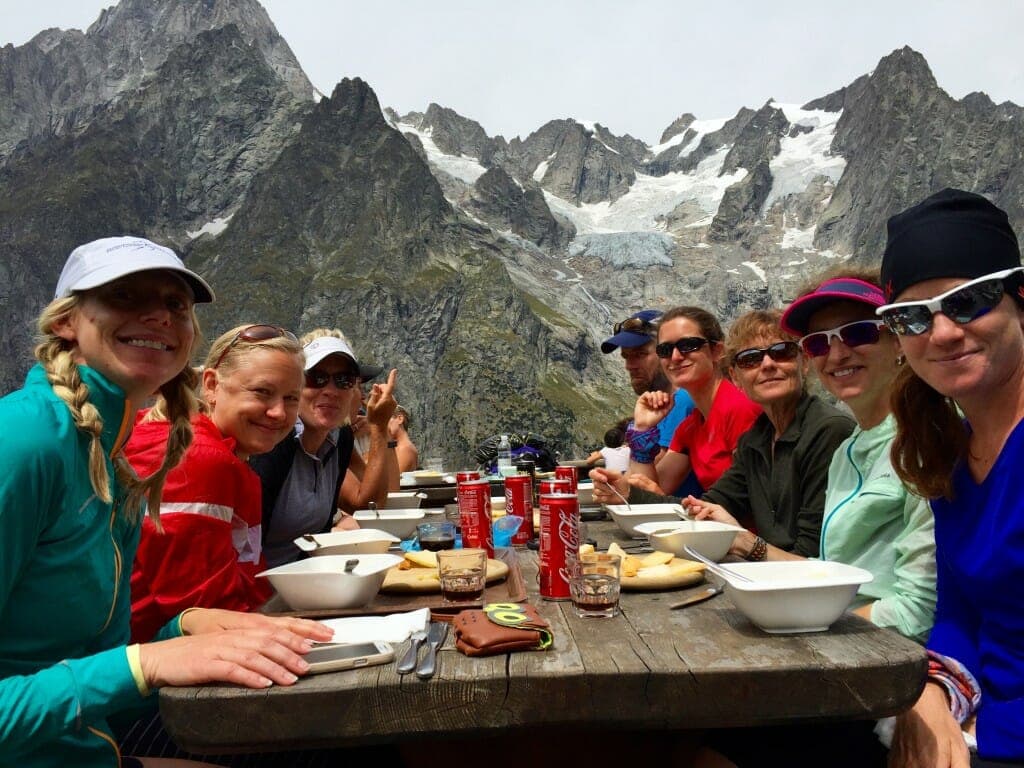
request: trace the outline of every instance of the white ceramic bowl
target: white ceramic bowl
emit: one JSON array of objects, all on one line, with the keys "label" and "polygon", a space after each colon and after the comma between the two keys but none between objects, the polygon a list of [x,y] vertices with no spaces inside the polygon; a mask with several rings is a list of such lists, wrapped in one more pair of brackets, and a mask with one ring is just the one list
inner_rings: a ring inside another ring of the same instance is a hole
[{"label": "white ceramic bowl", "polygon": [[606,507],[614,520],[624,532],[635,538],[644,538],[644,534],[637,532],[636,526],[643,523],[680,521],[683,513],[682,507],[677,504],[634,504],[629,507],[622,505],[607,505]]},{"label": "white ceramic bowl", "polygon": [[293,541],[298,548],[315,556],[323,556],[353,554],[385,554],[390,546],[399,542],[399,538],[382,530],[366,528],[355,530],[345,530],[312,535],[312,543],[301,536]]},{"label": "white ceramic bowl", "polygon": [[[264,571],[256,575],[268,578],[283,600],[294,610],[316,610],[360,607],[369,603],[379,591],[388,569],[400,563],[403,558],[397,555],[383,554],[339,555],[309,558]],[[345,563],[355,558],[359,561],[351,573],[344,573]]]},{"label": "white ceramic bowl", "polygon": [[726,567],[731,571],[750,578],[752,582],[745,582],[733,577],[727,579],[726,593],[738,609],[753,623],[768,633],[816,632],[825,630],[842,615],[853,599],[860,585],[872,581],[872,574],[863,569],[833,561],[803,560],[796,561],[731,563]]},{"label": "white ceramic bowl", "polygon": [[423,522],[426,513],[421,509],[387,509],[376,512],[369,510],[357,510],[353,516],[361,527],[384,531],[401,539],[408,539],[414,534],[417,524]]},{"label": "white ceramic bowl", "polygon": [[673,522],[661,523],[656,522],[640,524],[634,527],[638,533],[647,535],[654,550],[669,552],[680,558],[695,559],[686,553],[684,547],[688,545],[709,559],[720,561],[726,556],[736,534],[741,531],[739,527],[712,520],[677,520]]},{"label": "white ceramic bowl", "polygon": [[592,481],[588,481],[586,482],[579,482],[577,486],[578,501],[581,506],[594,505],[593,495],[594,491],[594,486]]}]

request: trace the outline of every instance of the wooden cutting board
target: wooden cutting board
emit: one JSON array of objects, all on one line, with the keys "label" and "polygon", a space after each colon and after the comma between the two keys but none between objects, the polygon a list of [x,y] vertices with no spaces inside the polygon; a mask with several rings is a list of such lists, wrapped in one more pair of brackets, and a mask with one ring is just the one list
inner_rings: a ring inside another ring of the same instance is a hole
[{"label": "wooden cutting board", "polygon": [[691,561],[679,558],[674,558],[669,563],[650,569],[641,569],[636,576],[622,576],[620,581],[622,590],[635,591],[670,589],[694,585],[704,581],[704,564],[695,564]]},{"label": "wooden cutting board", "polygon": [[[395,567],[388,571],[380,590],[383,593],[440,593],[440,583],[436,569],[426,568],[412,568],[404,570]],[[487,565],[487,584],[493,583],[506,578],[509,572],[509,567],[504,561],[489,559]]]}]

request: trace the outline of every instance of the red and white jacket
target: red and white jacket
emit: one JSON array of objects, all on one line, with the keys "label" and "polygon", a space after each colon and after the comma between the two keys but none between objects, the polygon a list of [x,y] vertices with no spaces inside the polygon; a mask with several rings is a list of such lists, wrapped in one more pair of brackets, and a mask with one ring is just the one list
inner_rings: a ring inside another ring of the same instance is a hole
[{"label": "red and white jacket", "polygon": [[[187,608],[199,607],[254,611],[273,594],[267,582],[254,576],[264,568],[261,550],[261,485],[255,471],[234,455],[235,439],[223,436],[210,418],[200,414],[193,419],[194,439],[181,463],[167,475],[159,517],[164,530],[161,534],[150,520],[145,518],[131,579],[132,616],[131,631],[132,642],[148,642],[164,624]],[[169,423],[165,421],[138,422],[124,452],[137,473],[143,477],[155,472],[164,459]]]}]

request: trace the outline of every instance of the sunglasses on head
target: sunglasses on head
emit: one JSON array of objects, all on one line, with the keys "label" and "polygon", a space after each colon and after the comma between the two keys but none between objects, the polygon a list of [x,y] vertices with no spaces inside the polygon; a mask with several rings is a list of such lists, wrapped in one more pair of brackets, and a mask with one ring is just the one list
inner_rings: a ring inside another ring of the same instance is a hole
[{"label": "sunglasses on head", "polygon": [[637,317],[632,317],[623,321],[615,323],[613,327],[613,334],[617,334],[623,331],[646,334],[652,334],[657,328],[656,324],[651,321]]},{"label": "sunglasses on head", "polygon": [[282,337],[288,338],[297,343],[297,339],[294,334],[287,330],[277,326],[262,324],[255,324],[243,328],[222,351],[212,368],[217,369],[230,350],[240,341],[251,343],[256,343]]},{"label": "sunglasses on head", "polygon": [[781,362],[794,360],[799,355],[800,349],[799,345],[793,341],[781,341],[764,348],[750,348],[737,352],[733,357],[733,365],[742,369],[754,369],[761,365],[765,354],[776,362]]},{"label": "sunglasses on head", "polygon": [[811,333],[801,338],[800,344],[806,354],[812,357],[826,356],[829,352],[832,338],[838,338],[848,347],[856,347],[868,344],[874,344],[879,341],[881,328],[885,325],[882,321],[869,319],[851,322],[833,329]]},{"label": "sunglasses on head", "polygon": [[666,359],[671,357],[674,349],[681,354],[692,353],[714,342],[702,337],[683,337],[673,342],[661,342],[655,346],[656,355],[660,358]]},{"label": "sunglasses on head", "polygon": [[307,387],[319,389],[326,387],[329,381],[333,381],[335,387],[340,390],[350,389],[358,383],[360,377],[349,373],[341,372],[332,374],[314,369],[305,372],[305,383]]},{"label": "sunglasses on head", "polygon": [[988,313],[1002,300],[1005,278],[1024,269],[1019,267],[989,274],[975,279],[928,300],[902,302],[881,306],[876,311],[891,330],[898,335],[913,336],[923,334],[931,328],[934,314],[940,312],[957,324],[964,325]]}]

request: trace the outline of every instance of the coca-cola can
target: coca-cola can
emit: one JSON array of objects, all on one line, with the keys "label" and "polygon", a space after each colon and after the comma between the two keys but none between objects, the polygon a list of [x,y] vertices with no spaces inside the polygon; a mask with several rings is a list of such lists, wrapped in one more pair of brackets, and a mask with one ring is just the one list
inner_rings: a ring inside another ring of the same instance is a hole
[{"label": "coca-cola can", "polygon": [[493,558],[494,553],[490,495],[490,482],[485,479],[463,481],[457,485],[457,497],[462,535],[463,548],[482,548],[486,550],[488,558]]},{"label": "coca-cola can", "polygon": [[538,497],[548,494],[563,493],[571,493],[571,484],[566,479],[552,478],[545,478],[538,481]]},{"label": "coca-cola can", "polygon": [[526,474],[505,477],[504,482],[506,505],[506,514],[521,517],[524,521],[510,540],[513,545],[524,546],[534,537],[533,514],[533,496],[531,478]]},{"label": "coca-cola can", "polygon": [[577,483],[578,477],[577,468],[570,466],[557,466],[555,469],[555,478],[569,481],[571,485],[571,493],[577,493],[578,491]]},{"label": "coca-cola can", "polygon": [[571,598],[569,584],[570,572],[578,559],[580,542],[579,507],[577,494],[541,494],[540,505],[539,560],[539,591],[542,598],[550,600],[567,600]]},{"label": "coca-cola can", "polygon": [[456,472],[456,483],[459,484],[463,482],[482,479],[481,478],[480,472],[475,470],[464,470]]}]

